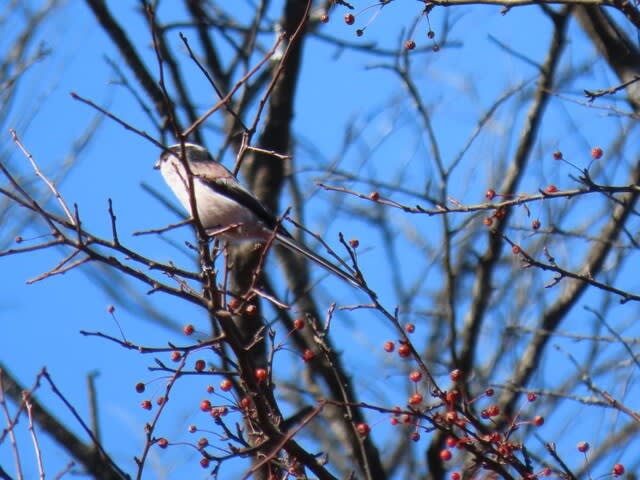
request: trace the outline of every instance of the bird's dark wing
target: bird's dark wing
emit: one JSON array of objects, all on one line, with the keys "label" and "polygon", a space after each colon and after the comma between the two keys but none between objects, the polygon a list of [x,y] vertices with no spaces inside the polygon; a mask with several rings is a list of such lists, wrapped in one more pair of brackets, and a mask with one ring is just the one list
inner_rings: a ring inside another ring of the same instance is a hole
[{"label": "bird's dark wing", "polygon": [[204,185],[211,189],[218,194],[230,199],[252,212],[263,224],[267,228],[272,231],[278,227],[275,239],[284,246],[295,252],[299,253],[318,264],[324,268],[358,288],[362,288],[368,292],[368,290],[364,287],[349,273],[320,256],[310,250],[291,236],[284,227],[278,225],[276,217],[270,213],[264,205],[249,192],[232,178],[211,178],[200,175],[193,175]]},{"label": "bird's dark wing", "polygon": [[213,179],[202,175],[193,175],[197,178],[205,185],[217,193],[230,199],[236,202],[252,212],[269,230],[274,230],[278,227],[278,232],[288,237],[291,236],[282,225],[278,226],[278,219],[256,198],[236,181],[225,178],[217,178]]}]

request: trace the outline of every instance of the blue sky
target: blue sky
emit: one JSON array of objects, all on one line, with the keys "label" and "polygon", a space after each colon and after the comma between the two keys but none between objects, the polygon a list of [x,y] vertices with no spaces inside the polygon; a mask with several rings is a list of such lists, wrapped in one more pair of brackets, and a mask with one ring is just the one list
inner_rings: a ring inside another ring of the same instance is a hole
[{"label": "blue sky", "polygon": [[[340,52],[319,40],[308,40],[294,127],[299,140],[296,150],[296,166],[302,173],[298,180],[308,198],[307,227],[320,232],[338,250],[337,232],[362,241],[362,266],[391,309],[395,298],[386,288],[388,264],[381,257],[383,240],[362,223],[326,210],[327,200],[344,201],[314,186],[325,159],[341,158],[342,165],[366,176],[383,178],[403,164],[403,186],[420,191],[426,178],[434,177],[427,141],[416,122],[412,107],[393,74],[371,59],[351,50]],[[0,258],[5,287],[0,295],[0,356],[28,386],[44,364],[81,415],[87,416],[85,375],[96,370],[105,445],[122,467],[133,472],[132,455],[140,453],[144,441],[142,427],[150,415],[137,407],[142,397],[134,392],[134,383],[159,377],[147,370],[154,358],[124,350],[102,339],[81,337],[79,330],[99,331],[118,336],[118,329],[106,308],[115,300],[91,280],[91,274],[109,283],[108,275],[94,264],[29,286],[25,283],[53,266],[63,256],[59,250]],[[446,13],[453,24],[451,39],[458,45],[410,58],[416,63],[421,91],[437,122],[435,127],[444,158],[453,158],[474,128],[478,117],[507,88],[534,79],[535,69],[500,50],[489,36],[540,62],[547,46],[550,24],[533,9],[515,9],[502,16],[499,7],[464,7],[433,13],[432,20],[436,36]],[[28,71],[8,121],[47,175],[56,180],[73,143],[99,115],[70,97],[72,91],[90,99],[144,130],[153,130],[127,93],[112,82],[114,75],[104,58],[120,59],[83,4],[71,1],[50,23],[42,38],[52,49],[52,56]],[[110,230],[106,199],[112,198],[122,238],[130,245],[159,260],[187,259],[161,240],[131,236],[133,231],[161,227],[177,219],[141,187],[143,183],[164,194],[169,193],[153,166],[159,152],[155,147],[105,118],[89,144],[58,188],[70,205],[77,203],[82,221],[89,230],[108,237]],[[553,163],[548,153],[559,148],[580,166],[589,161],[588,153],[592,145],[607,145],[614,139],[616,122],[603,111],[559,99],[551,104],[536,150],[540,162],[520,187],[529,193],[551,182],[572,187],[569,165]],[[402,401],[384,389],[386,381],[401,383],[401,369],[390,368],[380,380],[381,344],[392,333],[380,318],[367,313],[358,315],[339,314],[333,333],[348,365],[357,365],[365,401],[388,395],[390,401]],[[504,172],[492,168],[507,135],[516,137],[523,114],[515,95],[464,157],[470,168],[461,168],[452,196],[464,203],[481,203],[485,189],[500,180]],[[398,46],[401,28],[409,29],[420,10],[412,2],[394,2],[368,28],[360,41],[336,12],[324,31],[354,42],[377,41],[391,48]],[[206,385],[196,380],[185,380],[176,392],[173,414],[164,416],[160,430],[170,438],[189,439],[184,426],[199,419],[197,405]],[[151,324],[141,310],[126,310],[116,303],[116,318],[129,340],[151,346],[186,341],[179,331]],[[154,448],[147,478],[172,478],[179,474],[204,479],[203,471],[194,467],[197,452],[175,448],[160,452]],[[568,414],[565,425],[555,426],[566,438],[564,454],[575,465],[581,462],[572,445],[583,438],[596,445],[615,416],[601,416],[602,426],[586,430]],[[189,321],[204,329],[208,321],[201,313],[171,298],[154,295],[151,303],[177,327]],[[566,69],[586,64],[595,54],[575,23],[569,30],[571,41],[563,63]],[[153,66],[149,35],[132,5],[119,11],[133,42],[142,49]],[[390,211],[399,228],[410,226],[424,236],[439,226],[437,217],[411,217]],[[600,88],[617,83],[613,75],[599,63],[584,72],[584,88]],[[325,299],[336,298],[343,303],[362,301],[358,294],[343,287],[339,280],[327,279],[322,285]],[[1,150],[11,152],[11,168],[31,178],[30,166],[15,147],[6,131]],[[35,476],[36,469],[25,426],[18,431],[27,479]],[[69,458],[44,439],[48,475],[60,470]],[[385,111],[374,116],[351,148],[342,153],[340,144],[348,125],[357,129],[374,111]],[[193,90],[204,110],[213,100],[212,92],[193,69]],[[41,394],[46,406],[74,426],[66,410],[45,389]],[[619,306],[615,311],[630,324],[624,336],[639,335],[630,320],[638,313],[634,306]],[[550,302],[558,292],[538,290],[532,299],[531,318],[543,302]],[[127,294],[133,304],[146,295],[146,287],[135,284]],[[634,379],[622,374],[608,389],[628,383],[628,390],[638,392]],[[42,231],[41,225],[29,225],[20,233],[26,240]],[[0,465],[12,465],[7,444],[0,446]],[[624,181],[624,170],[604,173],[617,181]],[[579,329],[584,319],[577,315],[566,330]],[[421,255],[415,244],[403,246],[408,255]],[[418,274],[418,267],[407,263],[407,279]],[[371,151],[371,162],[361,166],[361,152]],[[486,345],[499,333],[487,326]],[[415,36],[419,47],[430,44],[423,34]],[[629,461],[634,460],[632,447],[620,453]],[[551,376],[556,365],[553,359],[543,370]],[[172,14],[167,3],[159,13],[168,19]],[[350,198],[345,201],[368,208],[372,205]],[[574,99],[581,95],[576,89],[562,92]],[[367,193],[370,187],[353,183],[353,188]],[[565,342],[579,356],[580,344]],[[545,208],[535,205],[532,211],[543,216]],[[436,366],[435,371],[444,378],[447,371]],[[601,296],[595,295],[588,300],[597,305]],[[427,30],[423,19],[416,32]],[[366,321],[366,330],[353,326]],[[375,434],[385,436],[382,424]],[[176,238],[189,238],[183,230]],[[154,382],[160,392],[164,382]],[[14,209],[15,219],[24,212]],[[374,10],[357,17],[368,18]]]}]

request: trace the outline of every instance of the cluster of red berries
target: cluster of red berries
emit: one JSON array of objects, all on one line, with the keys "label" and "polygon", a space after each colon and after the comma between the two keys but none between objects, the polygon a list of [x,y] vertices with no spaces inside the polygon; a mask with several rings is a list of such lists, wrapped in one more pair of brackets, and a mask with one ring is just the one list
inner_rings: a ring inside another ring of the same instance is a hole
[{"label": "cluster of red berries", "polygon": [[[434,425],[440,425],[450,431],[451,435],[446,440],[446,446],[439,453],[440,458],[443,462],[447,462],[453,458],[453,449],[465,449],[477,442],[483,443],[485,449],[487,444],[491,444],[493,453],[497,459],[504,460],[514,456],[516,452],[522,449],[522,444],[510,437],[511,428],[517,428],[518,424],[528,423],[537,427],[544,425],[544,417],[539,415],[526,422],[513,423],[506,434],[497,431],[474,435],[469,434],[469,421],[459,414],[459,404],[464,399],[459,390],[455,388],[443,393],[432,392],[432,395],[442,399],[442,403],[446,408],[445,412],[434,411],[431,415],[431,420]],[[399,406],[392,410],[391,424],[412,426],[416,429],[411,434],[411,440],[416,441],[420,440],[419,425],[416,415],[409,411],[403,413]],[[492,422],[495,418],[500,416],[502,412],[497,404],[490,404],[479,413],[481,417]],[[424,401],[424,395],[416,390],[408,399],[407,403],[411,410],[420,408]],[[423,372],[417,369],[409,372],[408,378],[417,388],[417,384],[423,380],[424,376]],[[460,382],[464,377],[464,372],[460,369],[455,369],[450,372],[449,376],[454,384]],[[396,348],[396,343],[387,340],[384,344],[384,350],[389,353],[394,352]],[[479,398],[485,397],[489,398],[494,396],[494,389],[489,386]],[[527,395],[527,402],[533,402],[537,400],[537,394],[530,391]],[[459,472],[453,472],[450,478],[461,478]],[[399,349],[405,346],[410,350],[410,345],[400,342]],[[478,399],[467,400],[468,405]],[[368,424],[365,431],[369,434]]]},{"label": "cluster of red berries", "polygon": [[[350,26],[355,24],[356,18],[352,13],[346,13],[343,18],[345,24]],[[416,42],[412,39],[406,39],[404,46],[406,50],[413,50],[416,46]],[[328,15],[325,13],[320,16],[320,22],[324,24],[328,23],[330,19]],[[432,41],[435,37],[435,33],[430,27],[427,33],[427,37]],[[359,28],[355,30],[356,36],[361,37],[364,33],[365,28]],[[432,48],[434,52],[439,51],[440,47],[436,42]],[[386,3],[385,1],[381,1],[382,4]]]},{"label": "cluster of red berries", "polygon": [[[604,153],[602,148],[598,146],[592,148],[590,154],[593,159],[598,160],[602,158],[603,154]],[[561,160],[565,160],[564,159],[562,152],[558,150],[555,150],[552,155],[553,159],[557,161]]]},{"label": "cluster of red berries", "polygon": [[[503,218],[505,212],[504,212],[503,208],[497,208],[492,216],[483,219],[483,223],[488,226],[492,226],[495,219]],[[603,157],[603,151],[601,147],[593,147],[591,150],[591,157],[597,160]],[[545,194],[552,195],[558,193],[559,191],[558,187],[553,184],[550,184],[545,187],[543,191]],[[485,192],[485,197],[490,201],[499,196],[492,187]],[[552,155],[554,160],[559,161],[564,159],[562,152],[558,150],[555,150]],[[538,230],[542,224],[539,219],[534,219],[531,224],[532,230]]]},{"label": "cluster of red berries", "polygon": [[[400,340],[398,348],[398,355],[402,358],[408,358],[411,353],[411,348],[409,344],[404,340]],[[383,349],[388,353],[395,351],[396,347],[395,342],[391,341],[385,341],[383,347]],[[411,334],[415,332],[415,324],[411,323],[407,323],[404,328],[407,334]]]}]

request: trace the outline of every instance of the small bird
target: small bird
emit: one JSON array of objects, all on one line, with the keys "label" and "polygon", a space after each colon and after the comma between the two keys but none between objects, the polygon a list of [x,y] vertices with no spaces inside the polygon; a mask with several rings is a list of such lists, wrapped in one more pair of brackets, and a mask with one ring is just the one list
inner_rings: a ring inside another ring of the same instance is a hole
[{"label": "small bird", "polygon": [[[230,171],[212,158],[211,154],[202,146],[190,143],[184,143],[184,150],[189,168],[193,177],[194,196],[199,219],[207,233],[228,242],[238,242],[251,240],[265,242],[273,237],[274,241],[296,253],[300,254],[356,287],[363,287],[352,275],[310,250],[291,236],[288,232],[257,198],[241,185]],[[169,147],[161,155],[154,167],[160,170],[165,181],[186,210],[191,215],[188,172],[180,158],[183,152],[181,143]]]}]

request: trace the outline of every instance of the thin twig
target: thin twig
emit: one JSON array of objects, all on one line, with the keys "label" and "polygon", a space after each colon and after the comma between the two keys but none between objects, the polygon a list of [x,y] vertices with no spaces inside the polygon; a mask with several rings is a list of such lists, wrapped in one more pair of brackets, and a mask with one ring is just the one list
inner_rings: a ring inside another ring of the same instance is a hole
[{"label": "thin twig", "polygon": [[14,141],[19,148],[32,165],[36,174],[48,187],[58,201],[70,222],[73,223],[74,221],[73,217],[66,203],[53,183],[42,172],[32,155],[24,146],[21,142],[15,130],[10,129],[10,133]]}]

